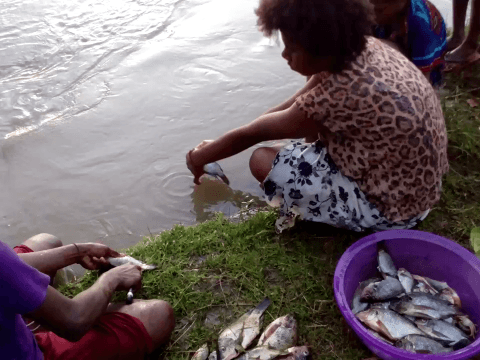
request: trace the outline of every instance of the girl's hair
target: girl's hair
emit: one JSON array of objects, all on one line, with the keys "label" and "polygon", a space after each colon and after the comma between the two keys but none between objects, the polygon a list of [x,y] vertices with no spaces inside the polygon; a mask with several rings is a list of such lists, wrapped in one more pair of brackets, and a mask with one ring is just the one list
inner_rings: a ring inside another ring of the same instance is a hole
[{"label": "girl's hair", "polygon": [[258,16],[257,24],[262,32],[269,37],[279,30],[292,40],[300,45],[310,54],[315,57],[334,56],[336,60],[333,67],[332,72],[339,72],[347,68],[350,63],[364,50],[367,41],[365,36],[371,34],[374,19],[373,10],[368,0],[260,0],[259,7],[254,11]]}]

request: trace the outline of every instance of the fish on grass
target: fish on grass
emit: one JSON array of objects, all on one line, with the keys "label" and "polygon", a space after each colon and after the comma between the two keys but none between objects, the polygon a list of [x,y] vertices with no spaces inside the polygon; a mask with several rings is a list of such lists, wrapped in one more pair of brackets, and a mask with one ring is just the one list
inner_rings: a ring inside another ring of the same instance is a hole
[{"label": "fish on grass", "polygon": [[157,266],[152,264],[149,265],[142,262],[129,256],[125,256],[121,257],[108,257],[106,260],[113,266],[117,267],[128,263],[133,264],[139,266],[144,270],[153,270],[157,268]]},{"label": "fish on grass", "polygon": [[236,358],[236,359],[241,360],[269,360],[273,359],[292,360],[307,360],[309,356],[309,352],[306,346],[293,347],[283,350],[279,350],[271,348],[267,346],[258,346]]},{"label": "fish on grass", "polygon": [[192,357],[191,360],[207,360],[209,355],[209,353],[208,344],[204,344],[201,348],[196,351]]},{"label": "fish on grass", "polygon": [[260,337],[257,346],[266,346],[272,349],[279,350],[283,350],[287,349],[291,347],[296,343],[297,339],[297,324],[295,319],[291,313],[282,317],[278,318],[268,325],[265,330]]},{"label": "fish on grass", "polygon": [[263,315],[265,311],[271,303],[269,299],[265,298],[258,306],[250,310],[224,329],[219,336],[218,340],[219,356],[219,360],[230,360],[235,358],[249,346],[258,335],[263,322]]},{"label": "fish on grass", "polygon": [[203,170],[206,174],[219,178],[226,184],[229,185],[230,181],[229,180],[224,173],[223,170],[218,163],[214,162],[204,165]]}]

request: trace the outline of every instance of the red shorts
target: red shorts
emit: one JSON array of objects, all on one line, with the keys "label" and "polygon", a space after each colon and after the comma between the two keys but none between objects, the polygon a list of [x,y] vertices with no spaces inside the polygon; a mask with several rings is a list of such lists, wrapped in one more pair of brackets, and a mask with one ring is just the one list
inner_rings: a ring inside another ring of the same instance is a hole
[{"label": "red shorts", "polygon": [[[77,342],[71,342],[60,337],[49,331],[40,331],[35,333],[35,337],[38,344],[44,355],[44,360],[78,360],[143,359],[146,353],[150,353],[154,350],[152,339],[140,320],[130,315],[118,312],[112,312],[101,315],[90,330]],[[33,250],[24,245],[14,247],[15,253],[26,253],[33,252]]]}]

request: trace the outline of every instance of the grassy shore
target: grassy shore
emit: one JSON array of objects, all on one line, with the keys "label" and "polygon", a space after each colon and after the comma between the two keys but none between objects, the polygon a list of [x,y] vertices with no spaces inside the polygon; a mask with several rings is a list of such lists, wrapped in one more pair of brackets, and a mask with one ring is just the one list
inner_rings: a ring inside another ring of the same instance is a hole
[{"label": "grassy shore", "polygon": [[[221,215],[210,221],[189,227],[177,226],[158,235],[147,237],[142,242],[127,250],[127,253],[148,263],[156,263],[160,268],[143,274],[143,288],[135,297],[149,299],[157,298],[169,301],[175,309],[177,324],[170,343],[153,355],[151,359],[189,359],[194,351],[206,342],[213,344],[222,327],[268,296],[272,302],[265,316],[265,324],[286,313],[294,313],[299,323],[299,345],[309,345],[314,359],[363,359],[373,356],[355,336],[343,320],[333,298],[333,276],[336,263],[346,248],[362,236],[329,227],[301,222],[293,230],[277,235],[274,230],[275,211],[261,211],[241,222],[233,222]],[[447,237],[470,249],[469,235],[472,228],[480,224],[480,105],[476,106],[472,99],[480,103],[480,70],[478,66],[473,72],[448,75],[445,92],[442,96],[442,105],[448,128],[450,171],[444,180],[444,190],[442,198],[419,229]],[[95,272],[88,272],[82,279],[61,289],[67,296],[74,296],[93,284],[99,275]],[[115,300],[124,302],[126,293],[117,293]]]}]

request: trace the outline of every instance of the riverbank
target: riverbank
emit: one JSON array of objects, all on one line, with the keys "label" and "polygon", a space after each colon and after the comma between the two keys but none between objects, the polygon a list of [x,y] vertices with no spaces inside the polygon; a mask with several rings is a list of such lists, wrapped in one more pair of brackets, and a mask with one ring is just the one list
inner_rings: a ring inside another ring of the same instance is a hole
[{"label": "riverbank", "polygon": [[[255,215],[233,221],[219,214],[215,220],[188,227],[179,225],[160,234],[147,237],[140,243],[126,250],[127,253],[148,263],[159,264],[158,270],[143,273],[143,289],[135,297],[149,299],[158,298],[171,302],[176,314],[177,324],[170,343],[155,354],[151,359],[189,359],[195,350],[206,342],[213,343],[218,333],[225,325],[268,296],[272,303],[265,315],[265,324],[282,315],[294,313],[299,323],[299,337],[297,345],[310,345],[313,359],[364,359],[372,356],[347,326],[336,306],[333,296],[333,276],[336,263],[344,251],[355,241],[364,235],[343,231],[325,226],[300,222],[293,230],[277,235],[274,230],[275,211],[254,211]],[[480,225],[480,129],[480,66],[458,74],[447,74],[447,85],[442,96],[442,105],[448,129],[450,170],[444,180],[444,191],[440,202],[418,229],[431,232],[453,239],[470,250],[469,236],[471,229]],[[61,291],[68,296],[74,296],[90,286],[98,277],[97,272],[89,272],[77,282],[64,286]],[[126,293],[117,293],[114,301],[124,301]],[[245,213],[251,213],[253,209],[245,209]]]}]

